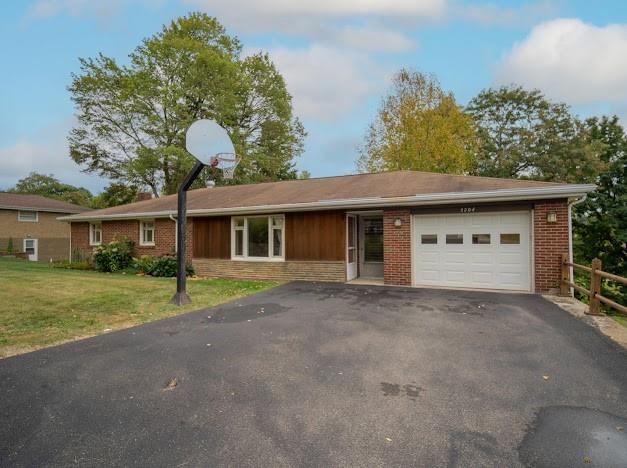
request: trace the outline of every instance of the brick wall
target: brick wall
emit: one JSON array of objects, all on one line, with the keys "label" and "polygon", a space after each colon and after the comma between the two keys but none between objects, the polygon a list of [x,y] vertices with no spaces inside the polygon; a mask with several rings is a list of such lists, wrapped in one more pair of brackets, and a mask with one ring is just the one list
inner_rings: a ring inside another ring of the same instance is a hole
[{"label": "brick wall", "polygon": [[[549,200],[534,203],[534,245],[535,267],[535,292],[542,293],[559,291],[561,255],[569,252],[568,209],[567,200]],[[548,212],[556,212],[557,218],[557,223],[547,223],[547,216]]]},{"label": "brick wall", "polygon": [[194,259],[193,264],[195,272],[200,276],[214,277],[256,279],[281,280],[296,280],[342,282],[346,281],[346,267],[344,261],[300,261],[266,262],[237,261],[220,259]]},{"label": "brick wall", "polygon": [[71,244],[72,260],[77,260],[91,256],[92,247],[89,246],[89,223],[85,222],[71,222]]},{"label": "brick wall", "polygon": [[[385,284],[403,285],[411,285],[411,215],[409,210],[405,209],[399,209],[397,210],[384,210],[383,222],[384,226],[384,280]],[[397,218],[401,219],[402,226],[398,227],[393,224]]]},{"label": "brick wall", "polygon": [[[107,243],[117,239],[126,237],[134,242],[134,255],[138,257],[144,255],[158,256],[175,253],[176,223],[168,218],[160,218],[155,220],[155,229],[154,246],[142,246],[139,242],[139,220],[119,220],[102,222],[102,242]],[[77,249],[88,252],[92,251],[93,247],[89,246],[89,223],[72,223],[72,252]],[[191,262],[193,247],[193,218],[188,218],[186,226],[186,258]]]}]

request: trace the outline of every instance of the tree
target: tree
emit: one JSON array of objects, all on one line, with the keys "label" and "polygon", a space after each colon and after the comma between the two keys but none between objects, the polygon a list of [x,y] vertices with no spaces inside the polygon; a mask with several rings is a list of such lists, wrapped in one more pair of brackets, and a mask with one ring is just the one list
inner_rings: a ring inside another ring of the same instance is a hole
[{"label": "tree", "polygon": [[473,174],[493,177],[518,178],[522,177],[553,181],[572,182],[592,181],[602,168],[599,142],[586,136],[587,129],[583,122],[573,117],[565,104],[549,102],[538,90],[528,91],[518,86],[484,90],[471,100],[465,110],[476,121],[479,138],[479,143]]},{"label": "tree", "polygon": [[10,192],[28,194],[35,194],[83,206],[89,206],[92,196],[88,189],[81,187],[77,187],[63,183],[56,179],[52,174],[48,175],[31,172],[27,177],[20,179],[14,187],[9,190]]},{"label": "tree", "polygon": [[103,192],[93,198],[91,205],[91,207],[97,209],[117,206],[130,203],[136,200],[139,192],[138,186],[128,185],[117,183],[112,183],[105,188]]},{"label": "tree", "polygon": [[[600,174],[596,181],[597,189],[589,194],[586,200],[575,207],[573,222],[575,230],[574,241],[574,252],[576,260],[587,265],[595,256],[601,259],[604,270],[627,278],[627,136],[617,117],[605,117],[599,118],[590,118],[585,123],[589,133],[589,138],[603,144],[602,161],[607,164],[607,170]],[[627,287],[621,285],[614,291],[614,295],[623,305],[627,299]]]},{"label": "tree", "polygon": [[473,148],[475,144],[475,134],[471,118],[464,114],[455,101],[453,94],[444,92],[434,76],[403,69],[394,76],[391,92],[385,97],[374,121],[369,127],[357,164],[358,169],[362,172],[372,172],[405,169],[450,173],[463,173],[471,167]]},{"label": "tree", "polygon": [[[185,131],[193,121],[202,118],[214,119],[228,131],[238,153],[244,157],[232,183],[296,178],[293,159],[302,153],[304,133],[301,123],[292,114],[291,97],[286,90],[284,80],[266,54],[258,53],[242,57],[242,46],[237,38],[228,35],[217,20],[201,13],[193,13],[175,20],[160,32],[144,40],[130,55],[130,64],[125,66],[101,54],[97,58],[80,59],[81,73],[74,75],[70,89],[77,112],[79,125],[71,131],[69,138],[71,157],[88,172],[100,174],[116,182],[149,187],[155,196],[174,193],[195,160],[184,149]],[[206,169],[202,177],[217,178],[217,184],[223,183],[218,170]],[[198,182],[204,187],[207,180]]]}]

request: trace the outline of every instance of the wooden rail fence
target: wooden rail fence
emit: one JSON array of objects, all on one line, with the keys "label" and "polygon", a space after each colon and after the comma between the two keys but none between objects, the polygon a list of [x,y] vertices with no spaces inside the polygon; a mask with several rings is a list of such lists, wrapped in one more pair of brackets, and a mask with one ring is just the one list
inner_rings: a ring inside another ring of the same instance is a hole
[{"label": "wooden rail fence", "polygon": [[[588,314],[595,315],[600,315],[600,304],[603,303],[616,310],[627,315],[627,307],[617,303],[608,298],[601,295],[601,285],[602,279],[606,279],[627,285],[627,278],[605,272],[601,270],[602,266],[601,261],[597,258],[593,259],[590,267],[569,262],[568,254],[562,254],[561,281],[561,295],[568,295],[571,287],[579,292],[588,296],[589,300],[589,307]],[[570,278],[570,267],[590,273],[590,289],[587,289],[574,283],[574,279]]]}]

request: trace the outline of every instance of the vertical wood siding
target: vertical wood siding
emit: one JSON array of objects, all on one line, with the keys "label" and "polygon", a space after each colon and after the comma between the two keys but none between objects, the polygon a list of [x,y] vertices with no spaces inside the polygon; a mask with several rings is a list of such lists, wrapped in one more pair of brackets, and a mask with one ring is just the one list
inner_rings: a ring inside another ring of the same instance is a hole
[{"label": "vertical wood siding", "polygon": [[230,216],[221,216],[217,217],[209,217],[205,218],[199,217],[194,217],[193,242],[193,258],[199,258],[230,259],[231,255],[230,246],[230,237],[231,225]]},{"label": "vertical wood siding", "polygon": [[343,261],[345,257],[345,212],[341,210],[285,213],[285,250],[286,260],[327,261]]}]

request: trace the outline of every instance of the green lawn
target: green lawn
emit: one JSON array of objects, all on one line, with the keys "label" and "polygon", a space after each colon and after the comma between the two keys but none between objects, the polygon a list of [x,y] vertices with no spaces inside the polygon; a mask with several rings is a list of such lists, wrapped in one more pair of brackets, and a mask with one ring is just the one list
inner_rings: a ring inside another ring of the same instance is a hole
[{"label": "green lawn", "polygon": [[0,358],[66,341],[97,334],[179,314],[183,312],[214,305],[276,286],[277,282],[218,279],[189,279],[187,285],[193,303],[179,308],[168,303],[176,288],[174,279],[145,277],[128,274],[108,274],[91,271],[66,270],[52,267],[48,265],[0,257]]}]

